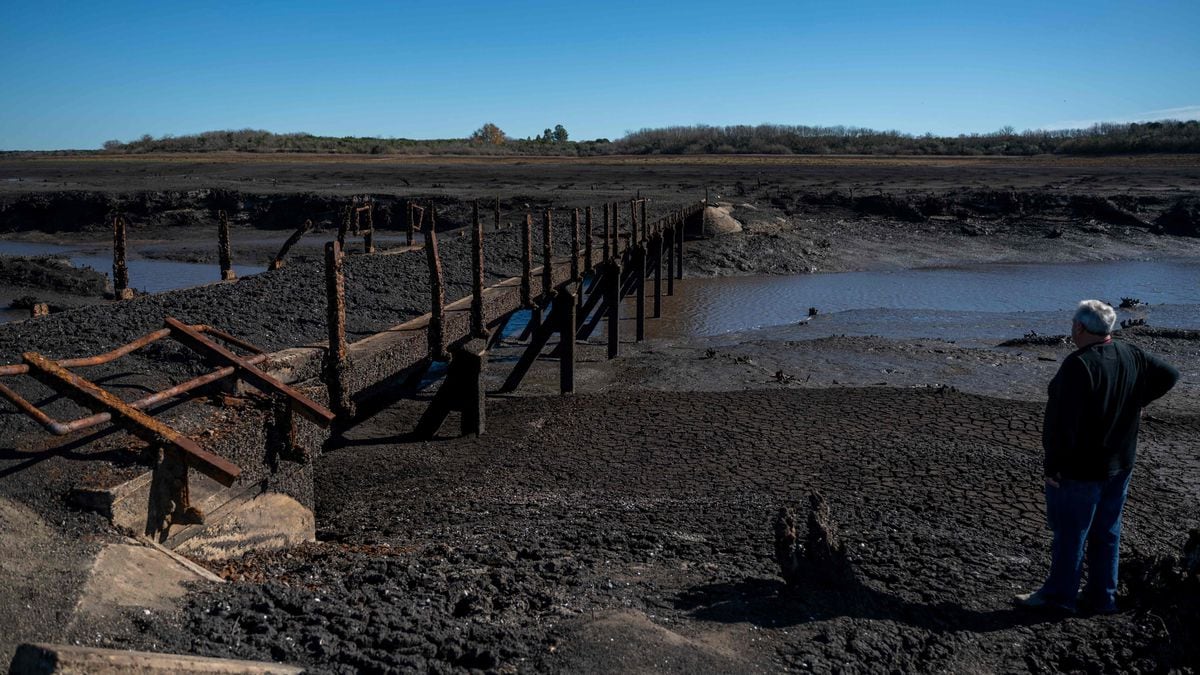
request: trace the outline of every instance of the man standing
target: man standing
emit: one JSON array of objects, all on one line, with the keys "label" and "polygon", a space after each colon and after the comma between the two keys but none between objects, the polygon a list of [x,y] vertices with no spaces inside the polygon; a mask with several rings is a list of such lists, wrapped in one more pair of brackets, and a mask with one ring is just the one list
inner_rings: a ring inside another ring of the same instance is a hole
[{"label": "man standing", "polygon": [[1111,306],[1096,300],[1083,300],[1073,317],[1071,338],[1078,349],[1066,357],[1049,386],[1043,433],[1045,486],[1048,526],[1053,532],[1050,573],[1039,591],[1016,596],[1017,605],[1075,611],[1086,546],[1089,577],[1080,602],[1089,611],[1115,613],[1121,519],[1134,461],[1141,408],[1170,391],[1179,378],[1178,369],[1134,346],[1111,339],[1117,315]]}]

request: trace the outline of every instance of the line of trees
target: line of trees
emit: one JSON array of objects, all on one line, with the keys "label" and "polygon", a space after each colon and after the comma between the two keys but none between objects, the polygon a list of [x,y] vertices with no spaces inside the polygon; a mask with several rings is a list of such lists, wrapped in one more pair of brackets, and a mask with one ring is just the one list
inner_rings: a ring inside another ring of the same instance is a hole
[{"label": "line of trees", "polygon": [[1162,121],[1124,124],[1104,123],[1085,129],[1015,131],[1011,126],[992,133],[951,136],[917,135],[855,127],[836,126],[748,125],[718,127],[701,125],[646,129],[630,133],[613,144],[615,151],[626,154],[826,154],[911,155],[1032,155],[1053,153],[1066,154],[1115,154],[1161,152],[1200,153],[1200,121]]},{"label": "line of trees", "polygon": [[111,140],[103,144],[103,152],[117,154],[234,152],[263,153],[301,153],[401,155],[576,155],[582,152],[594,153],[597,141],[577,143],[544,143],[539,139],[511,139],[496,124],[486,123],[467,138],[418,140],[398,138],[318,136],[306,133],[289,133],[281,134],[251,129],[212,131],[189,135],[153,137],[149,135],[127,142]]},{"label": "line of trees", "polygon": [[950,136],[918,135],[845,126],[759,125],[715,126],[701,125],[643,129],[611,142],[607,139],[572,141],[564,125],[548,128],[539,136],[514,140],[489,121],[466,138],[423,140],[363,137],[329,137],[300,133],[281,134],[251,129],[206,132],[194,135],[153,137],[147,135],[131,142],[107,141],[103,152],[124,154],[227,151],[265,153],[309,152],[338,154],[533,155],[589,156],[615,154],[668,155],[716,154],[781,154],[952,155],[1123,154],[1161,152],[1178,153],[1200,153],[1200,121],[1167,121],[1122,124],[1106,123],[1083,129],[1016,131],[1010,126],[991,133]]}]

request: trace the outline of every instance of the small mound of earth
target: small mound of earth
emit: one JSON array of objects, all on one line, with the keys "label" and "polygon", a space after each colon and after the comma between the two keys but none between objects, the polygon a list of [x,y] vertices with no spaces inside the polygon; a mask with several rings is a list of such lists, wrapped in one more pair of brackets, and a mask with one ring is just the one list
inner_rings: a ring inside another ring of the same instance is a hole
[{"label": "small mound of earth", "polygon": [[47,256],[33,257],[16,257],[0,256],[0,285],[33,288],[66,294],[84,296],[102,296],[107,288],[107,276],[91,268],[76,268],[66,259]]},{"label": "small mound of earth", "polygon": [[704,214],[706,234],[719,235],[741,232],[743,228],[742,223],[730,215],[733,207],[728,205],[719,206],[706,208]]},{"label": "small mound of earth", "polygon": [[1200,236],[1200,199],[1192,197],[1180,200],[1156,219],[1156,224],[1167,234],[1182,236]]}]

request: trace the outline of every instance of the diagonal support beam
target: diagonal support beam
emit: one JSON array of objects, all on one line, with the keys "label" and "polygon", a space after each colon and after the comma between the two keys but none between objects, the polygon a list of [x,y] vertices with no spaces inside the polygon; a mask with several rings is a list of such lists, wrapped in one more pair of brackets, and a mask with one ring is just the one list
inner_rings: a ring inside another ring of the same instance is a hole
[{"label": "diagonal support beam", "polygon": [[174,338],[199,353],[212,359],[221,365],[235,367],[237,376],[265,393],[280,394],[288,399],[293,410],[310,421],[324,428],[329,428],[335,417],[333,412],[317,403],[298,391],[280,382],[224,347],[214,342],[191,327],[171,317],[166,317],[165,324],[171,331]]},{"label": "diagonal support beam", "polygon": [[34,352],[23,353],[23,361],[30,366],[30,374],[60,394],[95,412],[106,412],[110,414],[114,423],[147,442],[170,447],[179,451],[187,465],[209,476],[223,485],[230,486],[240,475],[240,470],[235,464],[204,449],[193,440],[132,406],[83,377],[71,372],[54,361]]}]

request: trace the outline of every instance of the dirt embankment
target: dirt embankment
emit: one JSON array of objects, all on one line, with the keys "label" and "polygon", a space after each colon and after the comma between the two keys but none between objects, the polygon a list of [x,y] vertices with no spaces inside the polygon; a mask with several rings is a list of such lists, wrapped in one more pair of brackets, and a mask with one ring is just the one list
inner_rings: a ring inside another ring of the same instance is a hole
[{"label": "dirt embankment", "polygon": [[[207,188],[188,191],[144,191],[129,193],[70,191],[29,193],[0,200],[0,233],[24,233],[35,232],[66,235],[101,235],[110,232],[112,215],[119,213],[124,217],[133,235],[145,237],[172,236],[180,230],[190,237],[201,236],[200,227],[215,233],[219,211],[227,212],[233,226],[261,230],[293,230],[308,220],[321,229],[336,228],[341,222],[352,198],[312,193],[288,194],[253,193],[219,188]],[[401,231],[405,228],[407,203],[413,201],[437,207],[439,230],[459,228],[471,222],[471,202],[467,199],[439,196],[375,194],[365,192],[358,196],[369,198],[374,205],[373,222],[381,230]],[[552,201],[517,198],[500,199],[500,207],[506,222],[511,222],[528,210],[535,212],[556,206]],[[481,219],[491,225],[496,199],[481,204]]]},{"label": "dirt embankment", "polygon": [[713,228],[689,250],[689,273],[710,276],[742,274],[793,274],[1005,262],[1070,262],[1096,260],[1200,256],[1200,201],[1195,197],[1114,199],[1092,196],[983,191],[948,194],[875,194],[855,197],[851,191],[794,194],[763,188],[723,203],[724,209],[741,227]]}]

